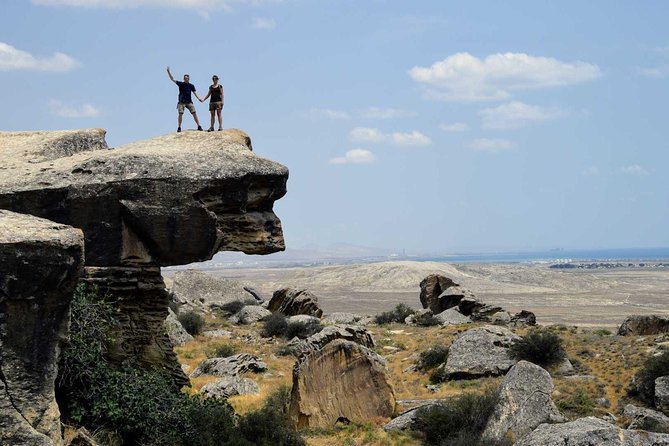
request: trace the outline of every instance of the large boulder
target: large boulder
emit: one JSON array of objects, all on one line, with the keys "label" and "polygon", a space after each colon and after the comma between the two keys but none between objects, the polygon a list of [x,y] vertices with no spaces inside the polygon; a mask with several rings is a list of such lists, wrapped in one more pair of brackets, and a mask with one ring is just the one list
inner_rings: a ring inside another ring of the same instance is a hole
[{"label": "large boulder", "polygon": [[655,335],[665,333],[669,333],[669,316],[647,315],[633,315],[627,317],[620,326],[618,331],[618,335],[626,336],[629,335]]},{"label": "large boulder", "polygon": [[218,277],[199,270],[190,269],[183,271],[179,271],[174,274],[170,291],[174,299],[180,306],[182,311],[194,311],[206,313],[225,304],[236,301],[243,302],[256,300],[252,294],[248,292],[244,284],[236,280]]},{"label": "large boulder", "polygon": [[313,316],[320,318],[323,312],[318,303],[318,297],[309,291],[304,289],[284,288],[274,292],[272,298],[268,304],[268,310],[274,313],[280,313],[287,316],[291,316],[303,314]]},{"label": "large boulder", "polygon": [[388,418],[392,415],[395,405],[395,399],[389,376],[383,360],[370,350],[354,342],[338,339],[326,345],[323,349],[314,351],[300,358],[293,369],[293,383],[288,415],[291,425],[297,428],[332,427],[338,420],[361,421],[376,418]]},{"label": "large boulder", "polygon": [[558,424],[542,424],[531,433],[520,439],[514,446],[650,446],[669,446],[669,435],[642,431],[624,430],[597,417],[586,417],[571,422]]},{"label": "large boulder", "polygon": [[408,430],[420,430],[420,422],[419,415],[421,409],[429,409],[436,406],[438,403],[427,403],[409,409],[399,414],[389,422],[382,427],[387,432],[391,431]]},{"label": "large boulder", "polygon": [[654,391],[654,401],[655,407],[662,411],[662,412],[669,415],[669,376],[657,377],[654,383],[655,386]]},{"label": "large boulder", "polygon": [[457,337],[450,347],[447,361],[445,365],[445,373],[452,379],[470,379],[488,376],[497,376],[505,374],[517,361],[509,357],[508,350],[512,343],[522,339],[509,330],[498,326],[487,325],[482,327],[468,330]]},{"label": "large boulder", "polygon": [[433,316],[444,326],[453,325],[467,324],[472,322],[471,318],[462,314],[455,308],[451,308]]},{"label": "large boulder", "polygon": [[247,325],[264,320],[272,314],[270,311],[258,305],[246,305],[241,310],[229,318],[228,319],[229,322]]},{"label": "large boulder", "polygon": [[361,325],[367,325],[374,319],[370,316],[357,314],[355,313],[338,312],[334,312],[329,314],[325,316],[323,322],[327,324],[338,324]]},{"label": "large boulder", "polygon": [[361,326],[337,325],[324,327],[320,332],[314,334],[303,340],[296,338],[287,343],[286,349],[296,356],[299,356],[312,351],[319,350],[329,343],[337,339],[343,339],[348,341],[355,342],[367,348],[372,348],[377,347],[372,332]]},{"label": "large boulder", "polygon": [[553,389],[553,382],[548,372],[542,368],[527,361],[520,361],[509,371],[496,391],[496,405],[483,431],[482,438],[498,441],[508,438],[519,439],[533,430],[542,423],[565,421],[550,397]]},{"label": "large boulder", "polygon": [[203,386],[200,390],[200,394],[207,398],[213,397],[218,398],[228,398],[237,395],[256,395],[260,393],[260,389],[257,383],[250,379],[233,376],[228,377],[226,376]]},{"label": "large boulder", "polygon": [[660,412],[643,407],[636,406],[632,404],[627,404],[624,408],[623,414],[631,421],[627,428],[629,429],[642,430],[661,433],[669,433],[669,417]]},{"label": "large boulder", "polygon": [[31,216],[0,210],[0,445],[16,445],[57,446],[62,444],[60,425],[60,414],[55,397],[55,381],[58,369],[59,353],[68,336],[70,305],[73,291],[83,269],[84,241],[82,232],[74,228]]},{"label": "large boulder", "polygon": [[190,376],[193,378],[205,375],[209,375],[221,377],[237,376],[247,372],[261,373],[267,370],[267,364],[259,358],[253,355],[245,353],[238,354],[223,358],[213,358],[207,359],[200,363]]},{"label": "large boulder", "polygon": [[176,314],[170,309],[168,309],[168,316],[164,322],[164,326],[168,336],[173,346],[181,346],[193,340],[193,336],[188,333],[184,328],[178,319]]},{"label": "large boulder", "polygon": [[[420,283],[420,301],[423,307],[431,310],[437,314],[449,308],[456,306],[463,297],[471,294],[467,290],[460,288],[458,284],[451,279],[442,275],[436,274],[431,274],[423,279]],[[451,293],[445,290],[452,288]]]}]

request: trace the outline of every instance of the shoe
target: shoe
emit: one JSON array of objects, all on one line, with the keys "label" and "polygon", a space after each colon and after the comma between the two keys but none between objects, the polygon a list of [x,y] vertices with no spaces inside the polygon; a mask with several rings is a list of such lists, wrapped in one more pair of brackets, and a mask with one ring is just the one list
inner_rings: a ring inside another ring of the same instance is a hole
[{"label": "shoe", "polygon": [[220,128],[219,127],[218,131],[222,131],[224,129]]},{"label": "shoe", "polygon": [[213,129],[215,128],[211,127],[207,130],[207,132],[211,132],[215,130]]},{"label": "shoe", "polygon": [[181,127],[178,127],[177,130],[177,132],[181,132]]},{"label": "shoe", "polygon": [[200,126],[198,126],[197,130],[199,131],[203,131],[203,128]]}]

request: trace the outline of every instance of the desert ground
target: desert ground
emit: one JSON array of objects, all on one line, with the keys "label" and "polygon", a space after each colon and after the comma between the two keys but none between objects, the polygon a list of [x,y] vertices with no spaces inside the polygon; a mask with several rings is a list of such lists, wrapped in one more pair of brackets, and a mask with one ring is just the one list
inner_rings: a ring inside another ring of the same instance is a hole
[{"label": "desert ground", "polygon": [[[306,288],[317,294],[324,312],[353,312],[372,315],[389,309],[402,302],[419,309],[419,282],[431,273],[443,274],[471,290],[488,303],[498,305],[513,313],[522,309],[533,311],[541,325],[561,324],[614,329],[630,314],[669,314],[669,268],[551,269],[548,264],[517,263],[493,264],[466,264],[408,261],[387,262],[306,267],[267,268],[263,267],[244,269],[235,268],[207,269],[208,273],[220,277],[239,280],[254,287],[268,299],[276,289],[288,286]],[[168,282],[175,270],[164,270]]]}]

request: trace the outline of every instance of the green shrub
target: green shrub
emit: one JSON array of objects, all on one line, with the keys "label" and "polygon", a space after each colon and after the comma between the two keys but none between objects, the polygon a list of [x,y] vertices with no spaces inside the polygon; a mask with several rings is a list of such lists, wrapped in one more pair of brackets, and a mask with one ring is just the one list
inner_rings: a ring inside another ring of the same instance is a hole
[{"label": "green shrub", "polygon": [[420,370],[425,371],[437,367],[442,364],[446,362],[448,355],[449,348],[443,345],[435,345],[420,353],[416,366]]},{"label": "green shrub", "polygon": [[264,337],[276,337],[283,336],[287,333],[288,325],[287,318],[283,315],[279,313],[275,313],[265,319],[261,335]]},{"label": "green shrub", "polygon": [[445,367],[436,367],[431,373],[429,377],[429,379],[430,383],[434,384],[438,384],[444,382],[448,380],[448,375],[446,372]]},{"label": "green shrub", "polygon": [[220,344],[206,350],[205,353],[208,358],[223,358],[228,357],[234,355],[236,351],[235,347],[229,344]]},{"label": "green shrub", "polygon": [[651,357],[646,360],[642,368],[635,377],[635,391],[631,393],[637,396],[643,401],[652,406],[654,404],[655,384],[655,380],[659,377],[669,375],[669,351],[663,351],[660,355]]},{"label": "green shrub", "polygon": [[529,333],[520,340],[513,343],[509,349],[510,356],[518,360],[526,360],[539,365],[545,366],[557,364],[565,358],[565,352],[562,345],[562,340],[557,334],[546,331],[535,330]]},{"label": "green shrub", "polygon": [[441,321],[434,315],[428,315],[419,318],[415,321],[417,325],[427,327],[441,325]]},{"label": "green shrub", "polygon": [[217,310],[227,315],[233,315],[239,312],[244,306],[258,305],[258,302],[252,299],[248,299],[244,300],[237,300],[231,301],[221,305],[216,305],[216,310]]},{"label": "green shrub", "polygon": [[490,389],[483,393],[465,393],[456,397],[445,400],[436,405],[419,409],[417,416],[417,427],[424,434],[426,445],[477,445],[481,444],[480,436],[495,406],[496,398],[494,390]]},{"label": "green shrub", "polygon": [[284,335],[286,339],[291,339],[297,337],[301,339],[305,339],[310,336],[321,331],[323,328],[319,321],[311,321],[307,322],[292,322],[288,323],[287,329]]},{"label": "green shrub", "polygon": [[592,331],[593,334],[599,336],[608,336],[612,334],[612,332],[606,329],[596,329]]},{"label": "green shrub", "polygon": [[201,332],[205,322],[202,316],[195,312],[190,311],[188,312],[182,313],[177,316],[178,320],[186,331],[193,336],[198,336]]},{"label": "green shrub", "polygon": [[384,312],[380,314],[375,316],[375,322],[380,325],[385,324],[396,322],[399,323],[404,323],[404,320],[409,316],[415,313],[415,310],[414,310],[406,304],[400,303],[392,310],[388,312]]},{"label": "green shrub", "polygon": [[556,400],[556,404],[559,409],[564,412],[569,412],[581,416],[588,416],[593,414],[596,404],[583,390],[578,390],[577,392],[564,398]]}]

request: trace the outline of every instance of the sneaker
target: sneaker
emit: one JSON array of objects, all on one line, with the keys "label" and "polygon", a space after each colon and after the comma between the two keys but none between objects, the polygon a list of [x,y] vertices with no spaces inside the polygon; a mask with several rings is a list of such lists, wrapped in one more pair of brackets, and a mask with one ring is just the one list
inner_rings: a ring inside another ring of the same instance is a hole
[{"label": "sneaker", "polygon": [[197,130],[199,131],[203,131],[203,128],[200,126],[198,126]]},{"label": "sneaker", "polygon": [[178,127],[177,130],[177,132],[181,132],[181,127]]},{"label": "sneaker", "polygon": [[215,130],[213,129],[215,128],[211,127],[207,130],[207,132],[211,132]]},{"label": "sneaker", "polygon": [[220,128],[219,127],[218,131],[222,131],[224,129]]}]

